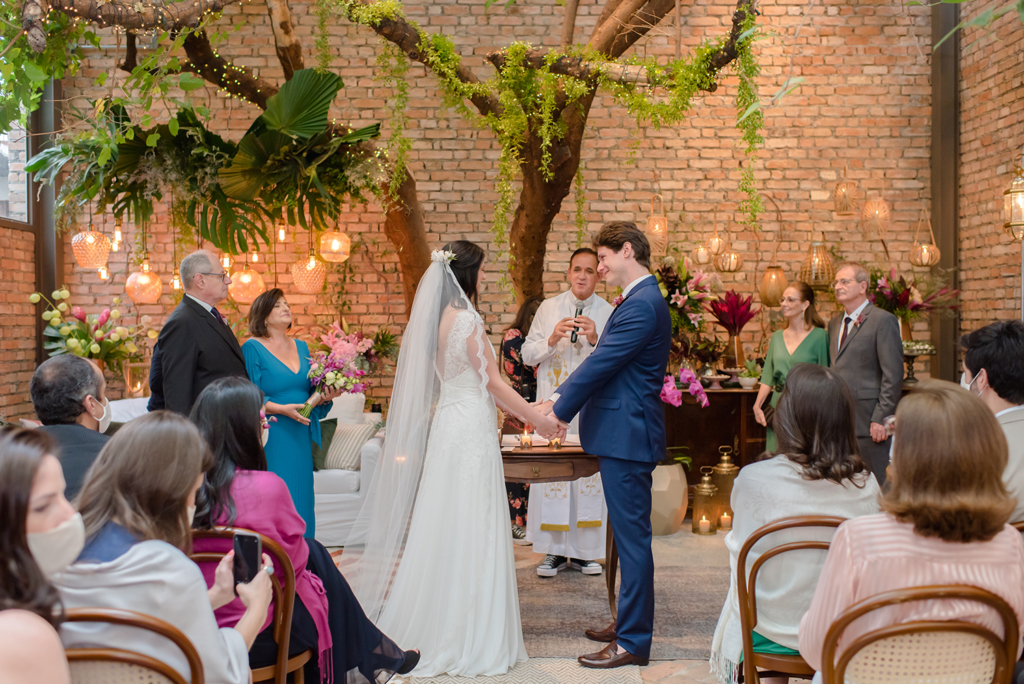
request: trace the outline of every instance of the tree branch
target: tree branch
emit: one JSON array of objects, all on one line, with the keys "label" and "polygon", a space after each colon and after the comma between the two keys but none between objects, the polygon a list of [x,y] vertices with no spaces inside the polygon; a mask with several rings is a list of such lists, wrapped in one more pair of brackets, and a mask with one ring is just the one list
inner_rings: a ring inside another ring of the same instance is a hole
[{"label": "tree branch", "polygon": [[209,82],[256,105],[262,109],[266,109],[267,99],[278,92],[277,86],[253,75],[249,68],[236,66],[226,60],[214,51],[205,32],[190,32],[185,41],[184,48],[189,60],[182,68],[193,72]]},{"label": "tree branch", "polygon": [[564,14],[561,38],[561,47],[567,47],[573,44],[574,31],[575,27],[579,0],[566,0]]},{"label": "tree branch", "polygon": [[295,35],[288,0],[266,0],[267,7],[274,35],[277,55],[284,71],[285,80],[290,80],[295,72],[304,68],[304,61],[301,43]]},{"label": "tree branch", "polygon": [[[395,19],[386,18],[371,27],[376,33],[395,45],[405,53],[410,60],[422,63],[429,69],[434,70],[432,65],[428,63],[420,50],[420,46],[424,39],[420,31],[400,17]],[[501,106],[497,98],[491,94],[473,97],[469,99],[482,115],[492,114],[500,114]],[[456,77],[463,83],[474,85],[481,83],[479,78],[460,61],[459,67],[456,71]],[[362,4],[369,5],[373,4],[373,0],[361,0]],[[446,78],[445,74],[438,74],[442,78]]]},{"label": "tree branch", "polygon": [[599,52],[611,56],[610,49],[617,36],[638,11],[648,0],[623,0],[605,21],[596,28],[588,44]]},{"label": "tree branch", "polygon": [[667,14],[675,8],[675,0],[647,0],[621,28],[610,48],[610,55],[616,59],[623,54],[642,37],[648,33],[654,26],[658,25]]}]

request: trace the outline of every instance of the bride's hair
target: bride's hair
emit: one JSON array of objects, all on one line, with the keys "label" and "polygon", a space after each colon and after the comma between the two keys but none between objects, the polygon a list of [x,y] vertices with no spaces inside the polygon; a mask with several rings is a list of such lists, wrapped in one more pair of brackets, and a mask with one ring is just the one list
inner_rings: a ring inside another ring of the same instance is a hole
[{"label": "bride's hair", "polygon": [[[483,249],[474,243],[464,240],[458,240],[449,243],[443,247],[443,251],[451,251],[455,256],[449,264],[457,282],[465,295],[476,307],[478,298],[477,285],[479,271],[486,255]],[[460,302],[454,301],[450,303],[456,308],[463,308]]]}]

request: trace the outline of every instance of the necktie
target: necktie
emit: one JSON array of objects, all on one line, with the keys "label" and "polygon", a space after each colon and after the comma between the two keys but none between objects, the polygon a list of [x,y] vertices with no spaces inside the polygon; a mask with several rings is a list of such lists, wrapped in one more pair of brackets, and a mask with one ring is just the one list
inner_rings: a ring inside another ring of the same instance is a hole
[{"label": "necktie", "polygon": [[843,327],[839,343],[839,348],[842,349],[846,341],[850,322],[852,320],[850,316],[845,316]]},{"label": "necktie", "polygon": [[226,320],[215,307],[211,307],[211,312],[217,320],[226,325]]}]

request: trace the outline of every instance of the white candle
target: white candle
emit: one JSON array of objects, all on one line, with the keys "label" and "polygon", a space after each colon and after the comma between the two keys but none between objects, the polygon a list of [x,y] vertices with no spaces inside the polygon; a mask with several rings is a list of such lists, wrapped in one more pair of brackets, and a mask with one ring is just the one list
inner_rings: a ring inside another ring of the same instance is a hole
[{"label": "white candle", "polygon": [[706,520],[706,516],[702,516],[702,520],[699,523],[699,533],[706,534],[710,533],[710,521]]},{"label": "white candle", "polygon": [[720,519],[719,527],[722,529],[731,529],[732,517],[727,513],[723,513]]},{"label": "white candle", "polygon": [[532,448],[532,438],[525,430],[521,438],[521,448]]}]

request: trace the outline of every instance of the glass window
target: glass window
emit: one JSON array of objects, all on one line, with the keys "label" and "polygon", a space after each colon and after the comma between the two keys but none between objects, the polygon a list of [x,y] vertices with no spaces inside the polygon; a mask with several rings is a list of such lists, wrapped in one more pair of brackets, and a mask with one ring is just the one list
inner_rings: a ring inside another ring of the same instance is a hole
[{"label": "glass window", "polygon": [[28,136],[26,131],[16,124],[9,133],[0,134],[0,217],[22,222],[29,222],[28,210],[29,196],[28,174],[24,170],[28,154]]}]

